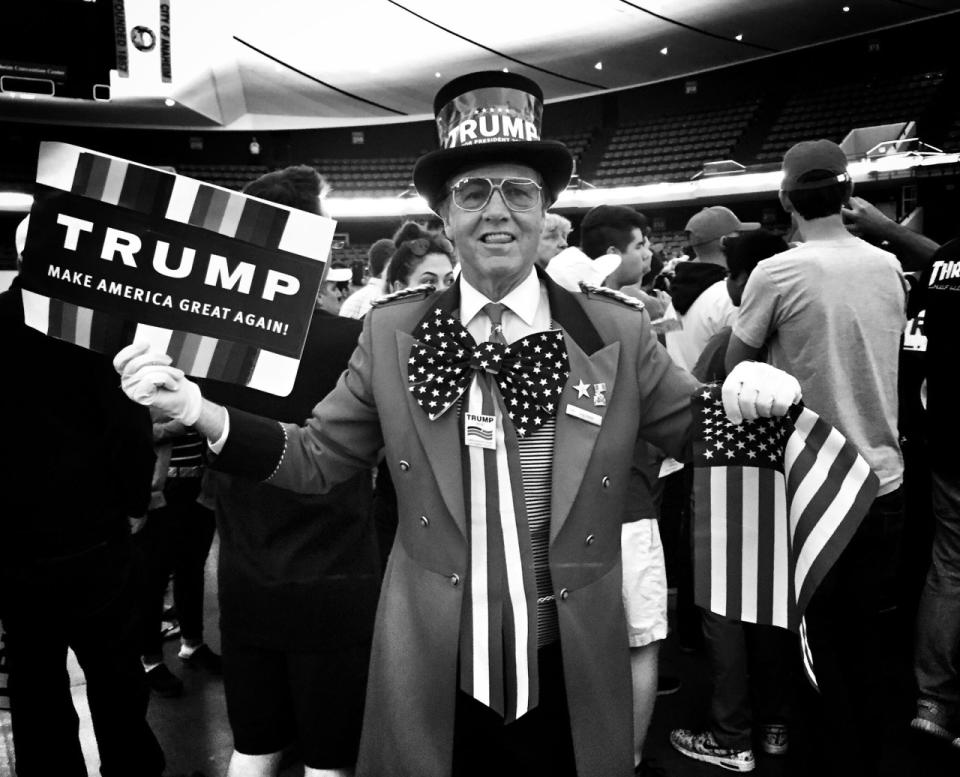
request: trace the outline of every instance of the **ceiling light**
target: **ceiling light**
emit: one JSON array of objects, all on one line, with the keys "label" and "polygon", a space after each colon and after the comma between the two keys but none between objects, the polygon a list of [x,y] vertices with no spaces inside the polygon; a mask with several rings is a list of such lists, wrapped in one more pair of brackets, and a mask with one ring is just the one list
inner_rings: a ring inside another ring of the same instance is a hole
[{"label": "ceiling light", "polygon": [[172,98],[167,97],[164,101],[164,104],[168,107],[173,107],[176,103],[176,101]]},{"label": "ceiling light", "polygon": [[598,70],[602,70],[603,69],[603,65],[602,61],[598,61],[594,66],[594,68]]},{"label": "ceiling light", "polygon": [[440,79],[442,75],[441,72],[437,71],[436,71],[434,75],[436,76],[434,77]]},{"label": "ceiling light", "polygon": [[502,69],[504,73],[509,73],[509,69],[506,67],[505,67]]},{"label": "ceiling light", "polygon": [[843,5],[842,10],[844,13],[850,12],[851,8],[850,6],[844,6]]},{"label": "ceiling light", "polygon": [[663,55],[667,55],[669,52],[669,48],[665,46],[661,50],[660,48],[660,53]]},{"label": "ceiling light", "polygon": [[743,39],[743,34],[738,34],[735,36],[735,40],[740,41],[744,40]]}]

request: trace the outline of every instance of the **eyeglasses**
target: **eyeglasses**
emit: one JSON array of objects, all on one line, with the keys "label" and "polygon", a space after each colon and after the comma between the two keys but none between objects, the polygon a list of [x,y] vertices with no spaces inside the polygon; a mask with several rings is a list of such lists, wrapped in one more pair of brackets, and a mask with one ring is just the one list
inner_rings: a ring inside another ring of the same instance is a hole
[{"label": "eyeglasses", "polygon": [[496,183],[489,178],[477,177],[463,178],[451,187],[451,191],[454,203],[462,210],[470,212],[479,211],[486,207],[492,196],[494,191],[498,191],[509,209],[516,212],[524,212],[532,210],[540,204],[542,186],[534,181],[526,178],[505,178]]}]

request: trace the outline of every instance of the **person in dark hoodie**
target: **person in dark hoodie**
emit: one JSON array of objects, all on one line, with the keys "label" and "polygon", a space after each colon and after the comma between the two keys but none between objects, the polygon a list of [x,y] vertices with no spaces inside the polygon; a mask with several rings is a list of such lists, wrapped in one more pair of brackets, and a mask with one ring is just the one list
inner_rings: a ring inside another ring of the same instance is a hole
[{"label": "person in dark hoodie", "polygon": [[666,348],[674,362],[688,370],[692,369],[709,340],[722,329],[733,324],[736,312],[726,287],[727,266],[722,244],[724,237],[759,228],[759,223],[742,223],[731,210],[722,206],[704,208],[690,219],[685,228],[689,237],[690,247],[696,254],[695,260],[678,264],[670,290],[672,301],[665,314],[665,318],[677,320],[678,324],[666,331]]},{"label": "person in dark hoodie", "polygon": [[[140,527],[148,506],[154,458],[149,412],[126,401],[108,357],[44,334],[25,324],[22,290],[32,286],[28,247],[24,271],[0,297],[0,359],[7,377],[0,385],[0,405],[6,410],[3,435],[6,463],[0,473],[0,618],[3,622],[17,775],[24,777],[86,777],[88,772],[78,734],[78,718],[71,697],[67,661],[67,648],[72,648],[85,675],[89,705],[103,777],[161,777],[165,757],[146,719],[149,695],[136,640],[135,569],[130,530]],[[67,386],[77,402],[64,402]]]},{"label": "person in dark hoodie", "polygon": [[[221,542],[218,576],[225,695],[235,745],[227,775],[231,777],[268,777],[279,772],[283,749],[296,743],[307,776],[350,774],[357,757],[372,632],[381,576],[381,563],[371,511],[372,473],[362,472],[323,495],[292,493],[268,484],[209,470]],[[299,422],[308,416],[317,399],[331,390],[346,366],[362,329],[362,321],[336,315],[318,302],[311,321],[293,389],[287,397],[273,396],[237,385],[206,381],[203,392],[223,402],[285,422]],[[314,169],[301,165],[265,174],[245,187],[246,194],[321,215],[321,178]]]}]

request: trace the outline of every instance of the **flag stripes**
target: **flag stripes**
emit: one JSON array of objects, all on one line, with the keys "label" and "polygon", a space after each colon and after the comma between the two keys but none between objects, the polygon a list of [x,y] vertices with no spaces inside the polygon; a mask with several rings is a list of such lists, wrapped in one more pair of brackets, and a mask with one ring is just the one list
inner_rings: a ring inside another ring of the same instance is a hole
[{"label": "flag stripes", "polygon": [[760,419],[735,426],[726,419],[717,386],[701,388],[694,397],[694,555],[695,597],[697,604],[734,620],[784,627],[800,633],[808,678],[815,683],[803,615],[815,591],[852,538],[875,497],[879,482],[857,450],[842,434],[805,407],[796,408],[788,419]]}]

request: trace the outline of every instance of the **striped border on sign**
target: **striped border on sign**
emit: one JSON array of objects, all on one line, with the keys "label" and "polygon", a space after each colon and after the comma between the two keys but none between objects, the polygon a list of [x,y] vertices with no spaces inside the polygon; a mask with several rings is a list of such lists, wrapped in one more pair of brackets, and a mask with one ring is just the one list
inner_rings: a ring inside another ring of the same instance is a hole
[{"label": "striped border on sign", "polygon": [[62,143],[43,143],[38,183],[144,214],[163,214],[166,219],[201,228],[265,248],[282,250],[324,263],[327,259],[335,223],[323,217],[285,207],[173,173]]},{"label": "striped border on sign", "polygon": [[169,354],[174,365],[193,377],[215,379],[285,396],[292,389],[299,360],[237,342],[141,324],[26,290],[22,290],[25,324],[45,334],[98,352],[113,354],[132,342],[145,341]]}]

